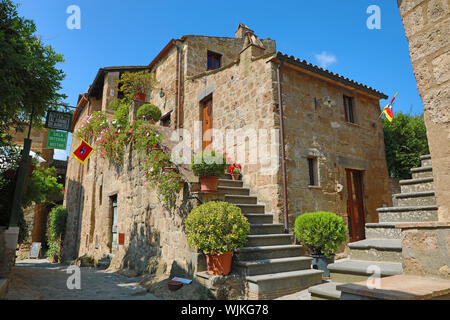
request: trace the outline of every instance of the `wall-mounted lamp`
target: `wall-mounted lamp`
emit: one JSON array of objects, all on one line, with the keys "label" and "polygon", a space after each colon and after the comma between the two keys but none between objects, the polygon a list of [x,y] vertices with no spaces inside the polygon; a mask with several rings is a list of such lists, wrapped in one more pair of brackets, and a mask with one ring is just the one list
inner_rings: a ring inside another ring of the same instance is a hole
[{"label": "wall-mounted lamp", "polygon": [[165,94],[163,90],[163,88],[162,87],[159,94],[160,98],[162,98],[166,95]]}]

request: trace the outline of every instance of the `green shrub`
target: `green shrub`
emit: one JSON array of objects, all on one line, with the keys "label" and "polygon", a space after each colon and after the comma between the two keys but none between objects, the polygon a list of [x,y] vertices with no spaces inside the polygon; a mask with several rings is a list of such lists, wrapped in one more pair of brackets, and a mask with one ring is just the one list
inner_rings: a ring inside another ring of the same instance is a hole
[{"label": "green shrub", "polygon": [[153,120],[156,122],[160,120],[162,115],[161,110],[156,106],[152,104],[144,104],[138,109],[137,114],[137,118],[141,120],[144,116],[146,120]]},{"label": "green shrub", "polygon": [[202,177],[211,176],[215,176],[219,177],[223,175],[227,166],[227,162],[225,156],[222,154],[213,150],[207,150],[200,152],[193,157],[191,163],[191,168],[196,176]]},{"label": "green shrub", "polygon": [[206,254],[222,254],[244,246],[247,241],[246,237],[250,230],[250,225],[246,217],[241,213],[241,209],[232,204],[224,202],[208,202],[195,208],[191,211],[186,219],[186,227],[188,244],[197,248]]},{"label": "green shrub", "polygon": [[116,124],[120,127],[122,128],[126,128],[128,126],[129,122],[129,104],[125,101],[123,101],[118,99],[114,99],[110,102],[109,106],[114,112],[114,120],[116,120]]},{"label": "green shrub", "polygon": [[347,228],[344,224],[342,218],[335,214],[330,212],[317,212],[313,213],[306,213],[299,216],[295,222],[295,237],[309,250],[311,254],[320,255],[324,255],[328,257],[332,256],[337,250],[340,244],[345,241],[346,237]]},{"label": "green shrub", "polygon": [[60,252],[60,248],[62,240],[63,240],[66,228],[67,210],[62,206],[58,206],[53,208],[49,215],[49,221],[48,225],[47,234],[48,242],[47,240],[48,249],[46,254],[48,257],[52,257],[59,258]]}]

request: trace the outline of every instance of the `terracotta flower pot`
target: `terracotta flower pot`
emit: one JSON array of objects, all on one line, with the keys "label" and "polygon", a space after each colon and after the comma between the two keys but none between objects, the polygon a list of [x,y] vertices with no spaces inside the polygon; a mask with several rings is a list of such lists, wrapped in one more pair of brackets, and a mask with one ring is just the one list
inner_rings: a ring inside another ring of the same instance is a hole
[{"label": "terracotta flower pot", "polygon": [[144,93],[136,93],[134,96],[134,100],[137,101],[145,101],[146,98],[146,94]]},{"label": "terracotta flower pot", "polygon": [[164,149],[160,147],[152,147],[151,150],[154,151],[160,151],[164,152]]},{"label": "terracotta flower pot", "polygon": [[200,177],[199,179],[201,187],[201,192],[208,192],[212,193],[217,192],[218,188],[219,178],[215,176],[208,176],[206,177]]},{"label": "terracotta flower pot", "polygon": [[224,276],[229,274],[231,270],[231,267],[233,252],[227,252],[220,255],[212,255],[208,254],[206,255],[207,265],[207,270],[209,274],[216,275],[224,275]]},{"label": "terracotta flower pot", "polygon": [[232,179],[235,180],[240,180],[240,174],[232,174]]}]

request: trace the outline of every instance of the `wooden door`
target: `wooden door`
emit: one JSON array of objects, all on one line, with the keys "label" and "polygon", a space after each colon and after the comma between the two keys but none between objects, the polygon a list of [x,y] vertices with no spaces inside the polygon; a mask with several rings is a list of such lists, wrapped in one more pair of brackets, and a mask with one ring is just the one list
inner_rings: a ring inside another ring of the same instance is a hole
[{"label": "wooden door", "polygon": [[202,128],[203,146],[203,150],[205,150],[212,142],[212,121],[213,103],[212,98],[210,98],[202,103]]},{"label": "wooden door", "polygon": [[350,242],[359,241],[365,239],[365,219],[363,197],[363,189],[362,172],[357,170],[346,169],[347,183],[347,206],[348,222],[350,238]]},{"label": "wooden door", "polygon": [[116,251],[118,248],[118,243],[117,224],[117,195],[111,198],[112,202],[112,226],[111,230],[112,234],[112,251]]}]

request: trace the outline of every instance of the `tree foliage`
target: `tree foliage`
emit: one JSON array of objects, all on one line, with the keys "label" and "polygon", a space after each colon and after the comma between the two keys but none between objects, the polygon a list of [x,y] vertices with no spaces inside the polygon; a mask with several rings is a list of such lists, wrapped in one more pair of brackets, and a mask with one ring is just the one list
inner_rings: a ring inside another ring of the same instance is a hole
[{"label": "tree foliage", "polygon": [[385,119],[383,121],[384,138],[387,163],[389,172],[392,177],[403,179],[411,179],[410,169],[421,165],[420,156],[429,153],[428,143],[426,134],[426,130],[423,115],[414,116],[397,112],[392,122]]},{"label": "tree foliage", "polygon": [[[35,34],[36,27],[33,21],[18,16],[17,5],[10,0],[0,0],[0,122],[0,133],[6,132],[10,127],[20,128],[29,120],[32,109],[34,109],[33,122],[39,124],[49,106],[57,104],[65,95],[58,93],[61,88],[61,82],[65,76],[62,70],[55,66],[63,61],[63,57],[55,52],[51,46],[43,44],[39,37]],[[6,138],[2,135],[1,139]]]}]

